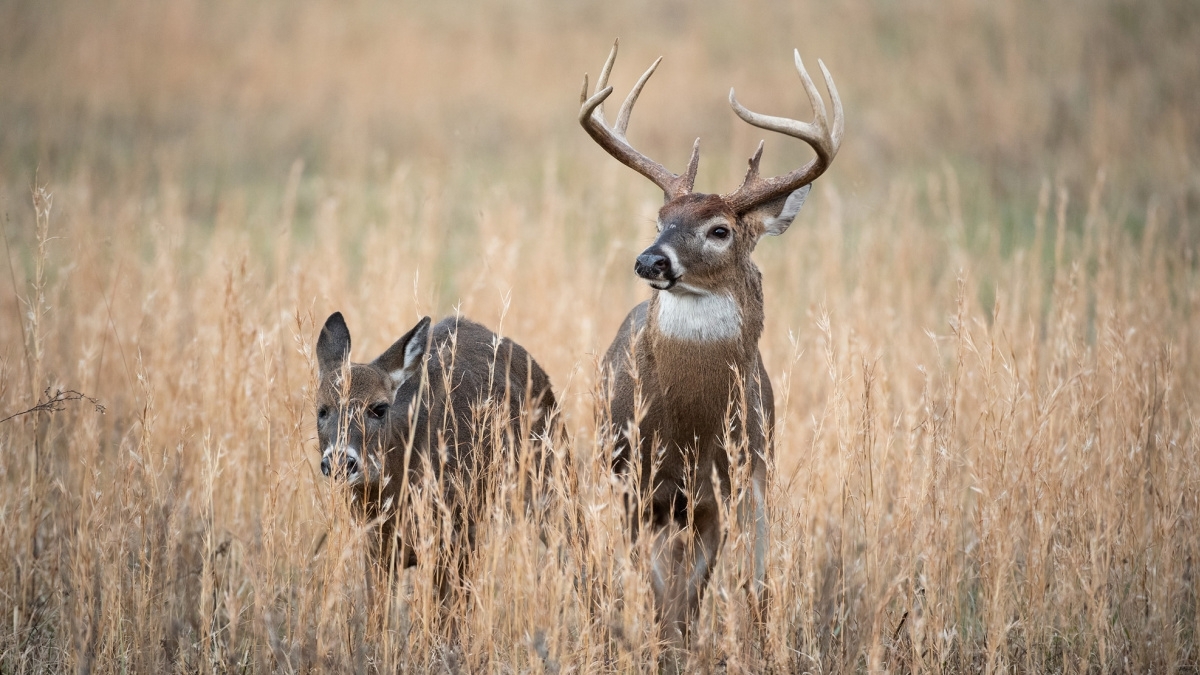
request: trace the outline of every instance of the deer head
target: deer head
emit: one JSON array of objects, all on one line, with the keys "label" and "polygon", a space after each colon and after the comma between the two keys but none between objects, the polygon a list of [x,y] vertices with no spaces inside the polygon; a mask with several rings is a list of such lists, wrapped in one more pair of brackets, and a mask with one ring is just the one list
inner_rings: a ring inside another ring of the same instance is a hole
[{"label": "deer head", "polygon": [[762,141],[749,161],[749,169],[740,187],[723,196],[692,192],[699,161],[699,142],[696,138],[686,172],[678,176],[632,147],[625,137],[632,109],[642,89],[661,61],[657,59],[636,83],[620,109],[615,126],[608,126],[601,107],[613,90],[607,83],[619,47],[616,41],[598,79],[595,93],[589,99],[586,75],[581,96],[580,122],[589,135],[610,154],[663,189],[665,202],[657,217],[658,239],[637,257],[634,271],[656,289],[686,295],[706,295],[736,287],[738,279],[755,269],[749,256],[763,235],[778,235],[786,231],[803,204],[812,182],[829,167],[839,148],[844,128],[843,108],[831,76],[822,62],[818,62],[832,101],[834,119],[830,125],[824,102],[795,51],[795,65],[816,116],[812,123],[754,113],[737,102],[732,88],[728,98],[735,113],[749,124],[800,139],[815,149],[816,157],[807,164],[779,177],[765,178],[758,173],[763,147]]},{"label": "deer head", "polygon": [[319,336],[316,349],[320,381],[317,396],[317,430],[322,457],[321,468],[324,475],[343,480],[353,486],[378,486],[382,478],[384,458],[389,440],[397,437],[394,427],[407,422],[408,410],[396,410],[396,395],[401,386],[420,374],[420,365],[428,347],[430,318],[425,317],[370,364],[350,363],[351,336],[342,315],[339,311],[328,318]]}]

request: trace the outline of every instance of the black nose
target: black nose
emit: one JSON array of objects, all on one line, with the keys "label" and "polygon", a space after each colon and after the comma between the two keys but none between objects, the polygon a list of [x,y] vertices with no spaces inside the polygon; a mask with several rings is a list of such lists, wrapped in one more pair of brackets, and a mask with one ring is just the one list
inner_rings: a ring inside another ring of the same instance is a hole
[{"label": "black nose", "polygon": [[656,253],[646,252],[638,256],[635,263],[635,272],[644,278],[651,277],[662,277],[668,275],[670,268],[670,261],[666,256]]},{"label": "black nose", "polygon": [[[342,455],[338,458],[341,460],[343,476],[348,477],[357,474],[359,470],[359,463],[357,459],[348,455]],[[330,455],[322,458],[321,466],[321,470],[324,476],[328,477],[333,473],[333,468]]]}]

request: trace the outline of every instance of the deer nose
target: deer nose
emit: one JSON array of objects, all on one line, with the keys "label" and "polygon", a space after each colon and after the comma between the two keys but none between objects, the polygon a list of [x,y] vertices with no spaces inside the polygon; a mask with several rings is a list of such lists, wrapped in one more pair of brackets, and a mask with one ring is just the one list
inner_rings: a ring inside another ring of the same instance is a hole
[{"label": "deer nose", "polygon": [[671,265],[670,261],[666,256],[656,253],[645,252],[638,256],[635,263],[635,272],[640,276],[644,278],[660,278],[669,275]]},{"label": "deer nose", "polygon": [[328,477],[334,474],[335,470],[343,478],[347,478],[355,476],[360,470],[360,463],[356,452],[352,451],[346,452],[338,452],[328,453],[323,456],[321,463],[321,470],[324,476]]}]

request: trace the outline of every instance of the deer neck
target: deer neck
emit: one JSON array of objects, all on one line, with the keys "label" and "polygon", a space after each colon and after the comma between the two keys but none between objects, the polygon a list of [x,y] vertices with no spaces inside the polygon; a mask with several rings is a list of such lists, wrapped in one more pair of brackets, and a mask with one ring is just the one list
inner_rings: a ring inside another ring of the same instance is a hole
[{"label": "deer neck", "polygon": [[687,287],[655,292],[648,308],[648,329],[645,336],[663,387],[700,392],[714,386],[731,386],[734,369],[744,374],[750,372],[763,322],[763,306],[760,276],[757,269],[751,266],[735,282],[709,292]]},{"label": "deer neck", "polygon": [[726,292],[699,293],[670,291],[657,291],[654,306],[654,322],[659,341],[684,343],[703,348],[742,340],[746,313],[742,305],[733,294]]}]

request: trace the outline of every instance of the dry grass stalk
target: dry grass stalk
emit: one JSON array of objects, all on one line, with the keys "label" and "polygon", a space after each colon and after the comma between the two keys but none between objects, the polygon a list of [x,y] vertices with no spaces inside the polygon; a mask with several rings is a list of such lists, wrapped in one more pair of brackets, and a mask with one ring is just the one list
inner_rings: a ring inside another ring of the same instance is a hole
[{"label": "dry grass stalk", "polygon": [[[73,1],[36,13],[20,2],[0,8],[0,186],[10,283],[0,301],[0,412],[29,410],[46,390],[82,390],[102,403],[10,418],[0,430],[0,670],[5,672],[652,671],[660,654],[644,554],[625,538],[619,491],[596,433],[597,355],[643,292],[628,267],[649,238],[658,197],[590,152],[573,116],[576,74],[625,24],[607,11],[597,26],[568,7],[539,15],[482,10],[467,21],[430,8],[406,13],[368,3],[354,11],[319,3],[301,11],[185,2],[156,5],[119,0],[104,17]],[[697,182],[736,183],[746,147],[719,101],[725,83],[705,99],[696,82],[746,82],[746,100],[770,100],[775,73],[753,74],[796,44],[795,26],[807,26],[810,52],[830,63],[847,106],[847,145],[787,237],[759,248],[768,318],[760,348],[777,393],[776,463],[771,470],[767,616],[757,627],[745,595],[744,538],[731,523],[693,634],[692,667],[709,671],[1186,672],[1199,668],[1200,452],[1193,402],[1200,393],[1195,207],[1197,69],[1191,4],[1162,2],[1130,19],[1116,0],[1094,13],[1030,4],[897,9],[847,1],[812,19],[764,4],[756,15],[695,14],[690,32],[666,8],[643,21],[673,66],[639,106],[648,153],[704,135],[717,169]],[[360,354],[377,353],[422,315],[461,311],[524,344],[552,376],[568,434],[551,488],[573,505],[542,528],[515,509],[491,507],[470,575],[471,593],[458,596],[459,640],[439,631],[434,566],[421,562],[389,590],[364,557],[368,536],[320,473],[314,426],[316,319],[337,308],[365,327]],[[27,188],[39,162],[56,195]],[[519,40],[495,38],[502,19]],[[790,161],[782,144],[764,155]]]}]

